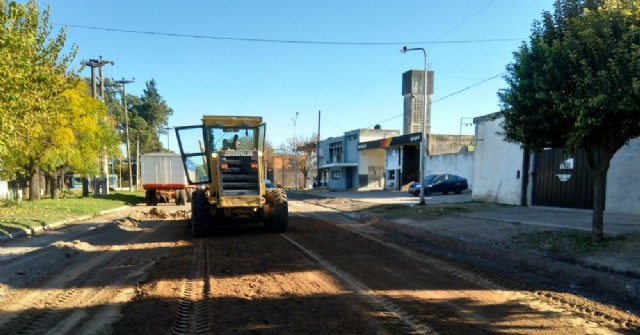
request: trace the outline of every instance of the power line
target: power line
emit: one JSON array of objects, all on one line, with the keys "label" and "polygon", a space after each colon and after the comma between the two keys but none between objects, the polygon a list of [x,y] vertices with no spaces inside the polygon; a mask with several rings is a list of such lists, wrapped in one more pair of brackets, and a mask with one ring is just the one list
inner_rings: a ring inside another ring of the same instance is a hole
[{"label": "power line", "polygon": [[[504,72],[491,77],[490,77],[459,90],[449,94],[443,97],[433,101],[432,100],[432,104],[434,104],[441,101],[446,99],[463,92],[467,90],[482,84],[486,82],[499,77],[505,74]],[[404,115],[404,113],[403,113],[396,115],[382,121],[376,123],[365,128],[370,128],[376,125],[384,123],[391,120],[395,119]]]},{"label": "power line", "polygon": [[501,73],[483,80],[472,85],[466,87],[462,89],[447,95],[439,99],[433,101],[432,103],[435,103],[441,101],[450,97],[458,94],[472,88],[491,80],[499,77],[505,74],[505,72]]},{"label": "power line", "polygon": [[405,45],[410,44],[414,45],[429,44],[463,44],[478,43],[501,42],[520,41],[524,38],[502,38],[490,39],[468,40],[432,41],[407,41],[369,42],[347,41],[348,42],[332,41],[293,40],[279,39],[245,38],[206,35],[186,34],[164,32],[136,30],[115,28],[79,25],[69,24],[53,23],[53,25],[84,29],[105,31],[112,32],[128,33],[171,37],[216,40],[226,41],[245,42],[277,43],[284,44],[299,44],[322,45],[355,46],[377,46],[400,45]]},{"label": "power line", "polygon": [[435,40],[438,41],[443,38],[447,35],[454,31],[458,28],[463,25],[474,17],[479,14],[487,8],[491,6],[495,1],[496,0],[491,0],[491,1],[475,12],[447,31],[439,37],[439,38]]}]

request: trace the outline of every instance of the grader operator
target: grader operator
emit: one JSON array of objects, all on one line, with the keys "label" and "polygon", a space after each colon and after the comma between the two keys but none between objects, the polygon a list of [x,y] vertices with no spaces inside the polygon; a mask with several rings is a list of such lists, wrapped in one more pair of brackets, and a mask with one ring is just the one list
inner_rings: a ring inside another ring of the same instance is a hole
[{"label": "grader operator", "polygon": [[193,237],[203,237],[209,228],[217,225],[240,224],[255,221],[262,221],[271,232],[280,233],[286,230],[288,222],[288,206],[286,194],[283,189],[278,188],[270,190],[265,189],[264,141],[266,126],[260,117],[238,116],[203,116],[203,125],[176,127],[176,133],[184,166],[195,164],[195,171],[186,169],[188,184],[201,185],[192,193],[192,210],[190,224]]}]

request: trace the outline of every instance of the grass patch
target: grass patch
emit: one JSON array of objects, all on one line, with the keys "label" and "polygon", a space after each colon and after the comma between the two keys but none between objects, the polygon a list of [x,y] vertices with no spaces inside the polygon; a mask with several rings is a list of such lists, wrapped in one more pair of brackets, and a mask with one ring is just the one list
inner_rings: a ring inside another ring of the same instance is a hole
[{"label": "grass patch", "polygon": [[640,234],[630,235],[620,235],[611,237],[605,237],[601,243],[593,243],[591,240],[591,232],[576,231],[560,230],[558,231],[547,231],[520,233],[511,237],[511,242],[526,247],[545,251],[556,254],[565,255],[581,254],[607,250],[614,248],[626,243],[636,243],[640,242]]},{"label": "grass patch", "polygon": [[21,229],[42,226],[64,220],[72,219],[79,216],[91,215],[95,215],[102,211],[119,207],[130,204],[136,204],[144,201],[144,199],[142,191],[134,192],[119,192],[112,192],[109,196],[83,197],[66,194],[65,198],[61,198],[56,200],[46,198],[39,201],[24,201],[20,203],[12,202],[0,202],[0,231],[5,233]]},{"label": "grass patch", "polygon": [[431,219],[446,216],[450,216],[469,211],[469,209],[465,207],[452,205],[444,205],[436,206],[432,205],[422,206],[410,206],[404,205],[393,204],[389,205],[382,205],[374,207],[368,210],[369,211],[382,216],[387,219],[396,219],[403,218],[415,220],[427,219]]}]

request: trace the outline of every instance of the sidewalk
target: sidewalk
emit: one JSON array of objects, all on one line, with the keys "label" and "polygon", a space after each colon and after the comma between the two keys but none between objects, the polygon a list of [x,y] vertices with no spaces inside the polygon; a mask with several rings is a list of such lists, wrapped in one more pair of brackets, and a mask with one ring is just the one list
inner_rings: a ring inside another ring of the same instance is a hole
[{"label": "sidewalk", "polygon": [[6,232],[0,232],[0,242],[7,241],[28,236],[33,236],[48,230],[55,230],[70,224],[90,219],[97,216],[101,216],[112,213],[131,208],[132,207],[127,205],[102,211],[94,215],[83,215],[62,220],[48,224],[43,224],[40,226],[15,228],[7,230]]},{"label": "sidewalk", "polygon": [[516,268],[543,278],[552,278],[572,291],[579,287],[587,287],[628,299],[636,304],[640,302],[640,216],[604,213],[605,237],[617,237],[607,247],[581,249],[584,245],[571,234],[566,234],[566,230],[591,232],[592,211],[543,207],[510,206],[472,202],[469,194],[456,195],[434,195],[426,198],[426,206],[435,208],[460,207],[449,215],[433,216],[423,220],[407,217],[398,217],[391,219],[381,220],[374,215],[371,219],[362,214],[359,203],[418,205],[419,199],[415,197],[408,197],[398,192],[373,191],[369,192],[318,192],[306,193],[316,198],[342,200],[325,202],[324,206],[342,209],[346,214],[353,213],[356,220],[373,224],[379,228],[402,232],[421,241],[428,241],[427,245],[449,257],[456,253],[463,258],[468,257],[487,266],[493,266],[482,262],[486,260]]},{"label": "sidewalk", "polygon": [[[555,228],[565,228],[591,232],[592,228],[592,210],[569,209],[546,207],[516,207],[498,206],[493,210],[469,213],[463,215],[468,217],[487,220],[524,224]],[[609,213],[604,212],[604,233],[608,235],[614,235],[640,233],[640,216]]]},{"label": "sidewalk", "polygon": [[[460,214],[464,217],[493,221],[498,221],[510,223],[516,223],[553,228],[565,228],[591,232],[592,218],[592,210],[586,210],[547,207],[528,207],[487,204],[488,210]],[[409,205],[418,204],[420,198],[412,196],[405,192],[375,191],[362,192],[343,191],[339,192],[314,192],[313,195],[330,198],[346,198],[380,204],[404,204]],[[640,233],[640,216],[610,213],[604,212],[604,230],[605,234],[617,235],[622,234]],[[460,195],[442,195],[438,194],[425,197],[426,205],[437,205],[445,203],[467,203],[471,201],[471,193],[464,193]]]}]

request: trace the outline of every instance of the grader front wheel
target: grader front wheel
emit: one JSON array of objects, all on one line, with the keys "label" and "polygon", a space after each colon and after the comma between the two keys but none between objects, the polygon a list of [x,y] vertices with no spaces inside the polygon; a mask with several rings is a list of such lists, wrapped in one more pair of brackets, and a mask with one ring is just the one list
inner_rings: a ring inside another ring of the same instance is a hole
[{"label": "grader front wheel", "polygon": [[204,236],[210,219],[209,204],[207,197],[204,190],[195,190],[192,195],[192,206],[191,221],[192,237],[202,237]]},{"label": "grader front wheel", "polygon": [[286,231],[288,223],[288,204],[286,194],[283,189],[277,189],[267,192],[267,200],[271,208],[271,214],[265,222],[265,226],[273,233],[282,233]]}]

